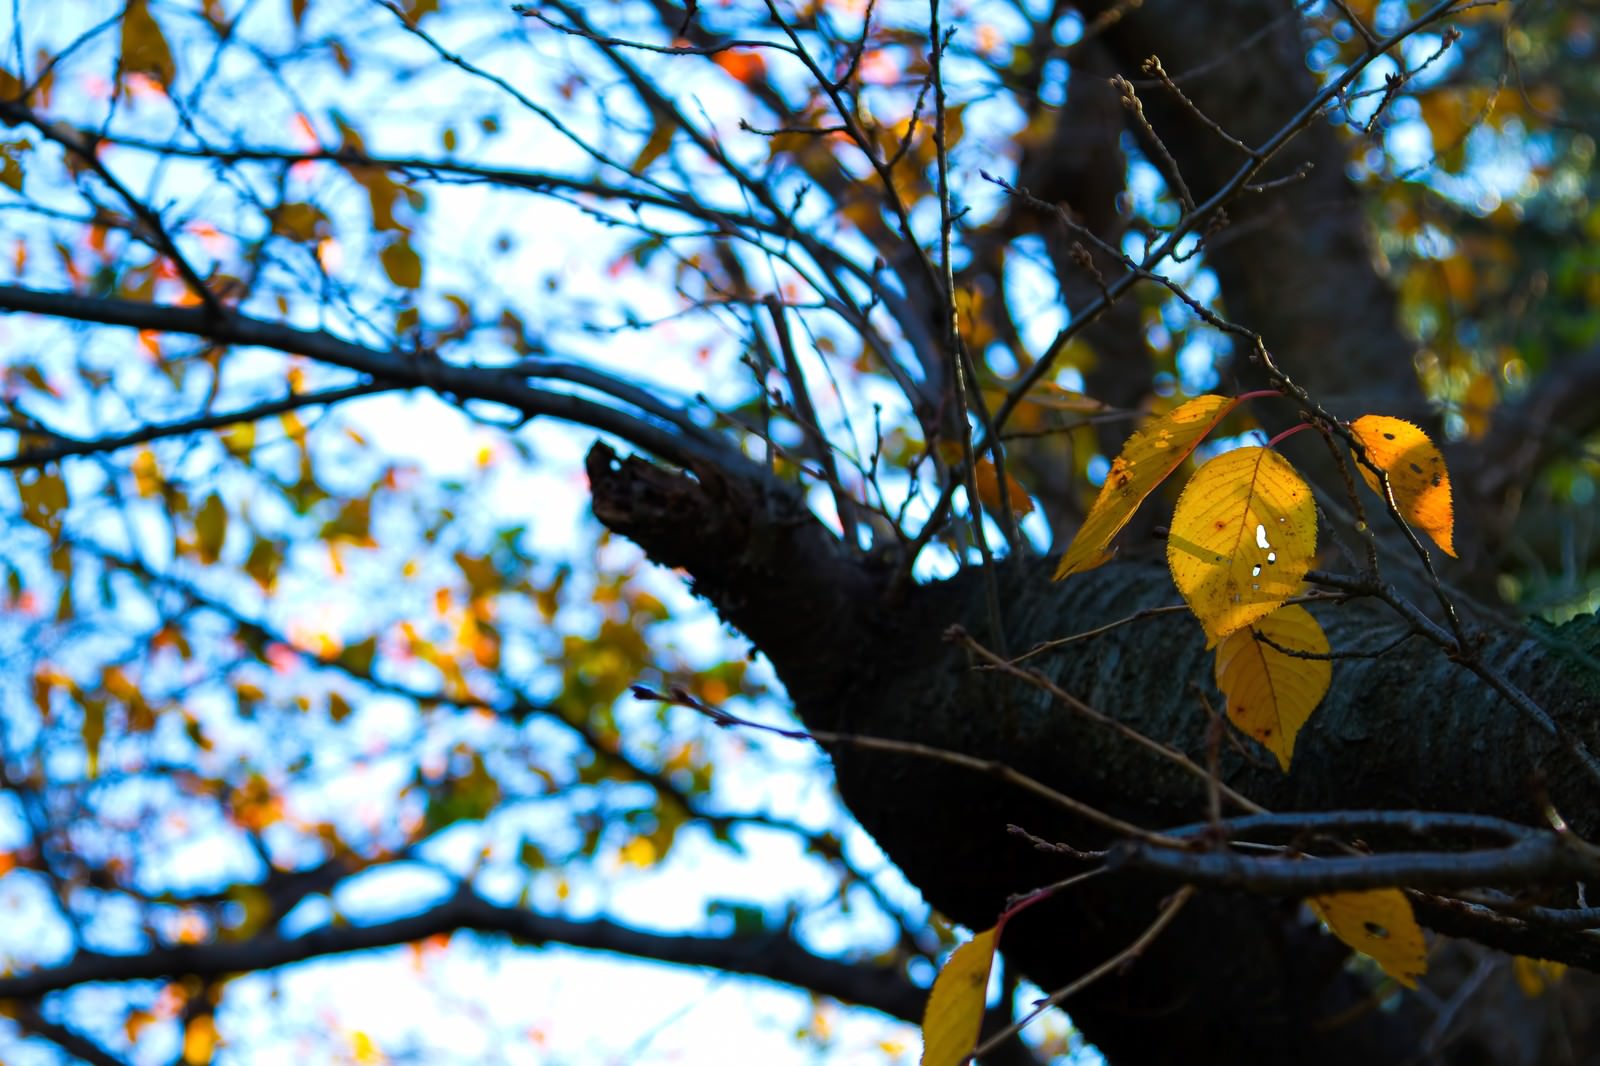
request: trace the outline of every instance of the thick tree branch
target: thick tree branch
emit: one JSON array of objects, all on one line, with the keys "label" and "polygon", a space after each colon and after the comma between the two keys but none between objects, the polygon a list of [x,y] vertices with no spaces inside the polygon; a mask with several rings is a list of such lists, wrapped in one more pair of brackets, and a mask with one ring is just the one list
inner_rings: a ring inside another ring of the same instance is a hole
[{"label": "thick tree branch", "polygon": [[105,325],[197,336],[222,344],[260,347],[304,356],[366,375],[388,388],[423,388],[462,400],[481,400],[502,404],[528,417],[552,417],[606,431],[679,465],[706,461],[734,473],[758,479],[765,477],[765,470],[742,455],[729,441],[681,416],[668,425],[648,414],[637,415],[573,394],[534,388],[526,380],[538,374],[538,364],[511,368],[464,367],[444,362],[430,351],[378,350],[319,331],[305,330],[230,310],[217,314],[208,310],[0,285],[0,309]]},{"label": "thick tree branch", "polygon": [[790,984],[843,1001],[867,1006],[903,1020],[919,1021],[926,993],[896,969],[830,959],[813,954],[784,931],[724,937],[658,934],[602,919],[579,921],[491,903],[471,894],[460,894],[420,914],[379,924],[329,926],[298,937],[257,936],[244,941],[162,947],[131,956],[83,952],[60,965],[0,978],[0,999],[32,999],[83,984],[197,977],[205,981],[274,968],[325,956],[398,945],[463,930],[509,935],[515,942],[535,945],[558,944],[688,966],[708,967]]}]

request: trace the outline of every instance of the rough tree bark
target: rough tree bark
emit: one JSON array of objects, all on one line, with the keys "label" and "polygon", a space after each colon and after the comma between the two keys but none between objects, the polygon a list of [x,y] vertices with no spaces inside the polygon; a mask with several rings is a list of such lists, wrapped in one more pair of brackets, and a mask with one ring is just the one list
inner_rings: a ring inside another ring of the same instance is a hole
[{"label": "rough tree bark", "polygon": [[[1159,828],[1203,819],[1205,791],[1189,776],[1028,689],[980,671],[943,636],[951,623],[981,628],[985,608],[977,573],[896,594],[890,573],[848,556],[832,535],[774,487],[670,472],[597,446],[588,463],[596,513],[608,527],[637,541],[662,565],[684,567],[717,610],[770,657],[808,728],[904,739],[996,759],[1118,816]],[[1366,991],[1339,967],[1345,951],[1301,921],[1293,904],[1231,892],[1205,892],[1133,969],[1074,1000],[1072,1017],[1115,1063],[1328,1063],[1413,1061],[1436,1017],[1409,997],[1398,1010],[1359,1010]],[[1592,784],[1566,751],[1432,647],[1415,640],[1381,659],[1340,662],[1332,691],[1299,740],[1293,772],[1286,776],[1229,752],[1221,761],[1223,780],[1275,810],[1418,808],[1489,813],[1539,825],[1543,795],[1583,833],[1596,828]],[[1103,834],[968,770],[844,748],[833,751],[841,793],[855,815],[937,908],[977,928],[992,924],[1009,895],[1058,880],[1075,870],[1062,856],[1043,855],[1006,830],[1009,823],[1085,849],[1107,843]],[[1133,728],[1203,759],[1207,721],[1194,686],[1210,675],[1201,635],[1192,619],[1152,618],[1051,658],[1047,668],[1063,687]],[[1007,931],[1009,957],[1045,988],[1064,984],[1128,945],[1151,920],[1172,882],[1123,871],[1029,913]],[[1090,628],[1176,598],[1159,566],[1121,562],[1056,586],[1042,565],[1018,562],[1001,568],[1007,635],[1017,646]],[[1568,649],[1600,653],[1600,626],[1588,618],[1549,633],[1502,632],[1484,652],[1592,746],[1600,741],[1600,691]],[[1508,949],[1600,967],[1600,952],[1583,937],[1548,937],[1423,907],[1423,922]],[[1392,622],[1379,607],[1352,603],[1318,611],[1335,647],[1368,648]],[[1440,1062],[1478,1062],[1479,1044],[1458,1038]],[[1547,1014],[1551,1004],[1529,1001],[1525,1013]]]}]

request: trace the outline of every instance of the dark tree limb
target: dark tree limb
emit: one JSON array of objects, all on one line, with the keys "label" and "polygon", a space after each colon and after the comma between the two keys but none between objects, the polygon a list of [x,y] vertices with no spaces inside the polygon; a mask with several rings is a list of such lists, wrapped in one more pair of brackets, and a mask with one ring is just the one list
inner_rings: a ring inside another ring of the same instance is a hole
[{"label": "dark tree limb", "polygon": [[867,1006],[903,1020],[919,1021],[926,993],[896,969],[816,956],[783,930],[723,937],[653,933],[603,919],[577,920],[494,904],[464,892],[417,915],[376,924],[328,926],[294,938],[262,934],[243,941],[162,947],[132,956],[82,952],[62,964],[0,978],[0,999],[32,999],[84,984],[197,977],[206,981],[284,966],[324,956],[404,944],[458,931],[505,934],[516,942],[537,945],[556,944],[688,966],[707,967],[791,984],[846,1002]]},{"label": "dark tree limb", "polygon": [[[24,312],[62,319],[201,337],[218,344],[252,346],[296,354],[363,374],[388,387],[428,389],[454,399],[491,401],[530,417],[552,417],[600,429],[679,464],[708,460],[748,477],[762,477],[762,468],[744,457],[728,440],[695,424],[684,414],[668,422],[649,412],[634,413],[577,395],[534,387],[527,382],[540,373],[539,363],[500,369],[449,364],[430,351],[382,350],[346,340],[324,331],[306,330],[229,310],[214,314],[208,310],[0,285],[0,311]],[[603,390],[596,377],[583,383]],[[551,362],[557,368],[571,365]]]}]

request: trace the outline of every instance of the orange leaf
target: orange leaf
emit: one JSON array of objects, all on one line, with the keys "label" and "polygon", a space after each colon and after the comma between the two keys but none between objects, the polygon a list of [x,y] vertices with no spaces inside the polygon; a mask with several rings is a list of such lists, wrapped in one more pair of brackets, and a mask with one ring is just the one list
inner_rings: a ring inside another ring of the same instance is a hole
[{"label": "orange leaf", "polygon": [[1054,577],[1058,580],[1108,561],[1111,556],[1106,547],[1114,536],[1123,528],[1146,497],[1187,458],[1196,446],[1239,403],[1237,399],[1216,395],[1203,395],[1187,402],[1132,434],[1112,465],[1093,507],[1060,561]]},{"label": "orange leaf", "polygon": [[1210,459],[1194,476],[1179,497],[1167,543],[1168,561],[1176,586],[1205,628],[1210,647],[1229,634],[1271,613],[1297,592],[1316,552],[1316,512],[1310,489],[1284,458],[1269,449],[1249,446]]},{"label": "orange leaf", "polygon": [[1330,651],[1326,636],[1310,613],[1298,605],[1287,605],[1230,635],[1217,648],[1215,663],[1216,686],[1227,696],[1227,716],[1237,727],[1257,740],[1277,757],[1282,769],[1288,771],[1297,733],[1324,696],[1331,681],[1332,668],[1330,660],[1295,658],[1261,640],[1262,635],[1280,647],[1324,655]]},{"label": "orange leaf", "polygon": [[764,57],[757,52],[746,50],[730,50],[717,53],[713,58],[714,62],[735,79],[748,85],[764,79],[766,68]]},{"label": "orange leaf", "polygon": [[922,1066],[958,1066],[967,1059],[977,1041],[985,1008],[989,976],[995,950],[997,929],[991,928],[975,935],[973,939],[957,947],[937,976],[925,1006],[923,1021],[924,1052],[921,1060]]},{"label": "orange leaf", "polygon": [[1372,958],[1389,976],[1408,988],[1417,988],[1417,979],[1427,972],[1426,947],[1410,903],[1398,888],[1388,888],[1369,891],[1329,894],[1307,900],[1313,912],[1346,945]]},{"label": "orange leaf", "polygon": [[[1410,524],[1426,532],[1448,555],[1456,556],[1453,544],[1453,511],[1450,482],[1442,455],[1422,429],[1401,419],[1376,415],[1366,415],[1351,423],[1350,428],[1371,462],[1386,474],[1398,514]],[[1378,477],[1364,464],[1357,464],[1362,478],[1375,493],[1384,496]]]},{"label": "orange leaf", "polygon": [[[1001,498],[996,470],[992,461],[985,459],[976,464],[975,475],[977,493],[984,506],[993,512],[998,512],[1001,506]],[[1007,497],[1013,513],[1020,518],[1034,511],[1034,504],[1026,490],[1008,471],[1006,475]]]}]

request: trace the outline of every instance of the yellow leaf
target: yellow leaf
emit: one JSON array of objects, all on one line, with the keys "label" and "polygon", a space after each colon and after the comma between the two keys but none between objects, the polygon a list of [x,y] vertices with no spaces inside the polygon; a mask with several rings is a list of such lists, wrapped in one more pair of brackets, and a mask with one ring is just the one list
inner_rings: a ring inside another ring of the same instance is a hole
[{"label": "yellow leaf", "polygon": [[1332,670],[1330,660],[1295,658],[1264,642],[1261,635],[1281,647],[1323,655],[1329,653],[1329,643],[1319,624],[1304,608],[1290,604],[1229,635],[1216,650],[1215,681],[1227,700],[1227,714],[1233,723],[1272,752],[1287,772],[1298,732],[1329,688]]},{"label": "yellow leaf", "polygon": [[650,135],[642,149],[628,169],[635,174],[642,174],[652,162],[659,158],[670,148],[676,128],[669,119],[656,121]]},{"label": "yellow leaf", "polygon": [[921,1060],[922,1066],[959,1066],[971,1053],[977,1041],[985,1008],[989,975],[995,950],[997,929],[992,928],[975,935],[973,939],[959,946],[948,959],[935,980],[925,1007],[923,1022],[924,1053]]},{"label": "yellow leaf", "polygon": [[202,563],[208,565],[218,562],[226,537],[228,514],[219,494],[211,493],[195,516],[195,525],[197,552]]},{"label": "yellow leaf", "polygon": [[92,779],[96,777],[98,772],[101,745],[104,738],[106,721],[105,717],[106,705],[105,700],[91,697],[82,699],[83,717],[81,725],[81,734],[85,748],[87,776]]},{"label": "yellow leaf", "polygon": [[183,1044],[182,1061],[190,1066],[201,1066],[213,1060],[218,1040],[218,1035],[213,1017],[207,1013],[191,1019],[186,1027]]},{"label": "yellow leaf", "polygon": [[342,667],[352,673],[364,677],[370,675],[377,648],[377,636],[370,636],[363,640],[345,647],[339,654],[336,661]]},{"label": "yellow leaf", "polygon": [[1408,988],[1416,988],[1418,979],[1427,972],[1425,943],[1409,902],[1398,888],[1388,888],[1369,891],[1324,895],[1307,900],[1313,912],[1346,945],[1372,958],[1391,977]]},{"label": "yellow leaf", "polygon": [[1176,586],[1205,629],[1210,647],[1231,633],[1273,612],[1298,591],[1316,550],[1316,512],[1310,489],[1283,457],[1265,447],[1248,447],[1225,453],[1202,465],[1180,495],[1167,541],[1168,561]]},{"label": "yellow leaf", "polygon": [[158,24],[147,8],[147,0],[131,0],[126,9],[122,25],[121,61],[124,72],[140,72],[152,75],[164,86],[170,85],[176,74],[175,62],[167,42]]},{"label": "yellow leaf", "polygon": [[387,1062],[387,1058],[370,1035],[362,1031],[356,1031],[351,1034],[352,1056],[355,1062],[364,1066]]},{"label": "yellow leaf", "polygon": [[1105,547],[1130,519],[1142,501],[1187,458],[1196,446],[1238,403],[1238,399],[1208,394],[1191,400],[1133,433],[1112,465],[1093,507],[1060,561],[1054,576],[1057,580],[1100,565],[1111,558]]},{"label": "yellow leaf", "polygon": [[[986,459],[978,462],[975,472],[975,478],[978,496],[986,508],[997,513],[1002,505],[996,469],[992,461]],[[1006,475],[1007,496],[1012,512],[1019,518],[1033,512],[1034,505],[1026,490],[1008,471]]]},{"label": "yellow leaf", "polygon": [[147,447],[141,447],[134,458],[130,468],[135,480],[136,493],[141,497],[148,498],[158,495],[161,490],[162,481],[157,460],[152,450]]},{"label": "yellow leaf", "polygon": [[236,458],[247,460],[253,451],[256,433],[255,422],[241,422],[230,427],[221,434],[222,443],[229,453]]},{"label": "yellow leaf", "polygon": [[279,205],[268,213],[271,223],[272,232],[296,242],[308,242],[330,235],[331,224],[325,213],[312,204],[304,202],[291,202]]},{"label": "yellow leaf", "polygon": [[[1449,555],[1456,556],[1453,546],[1453,510],[1449,478],[1442,455],[1420,428],[1401,419],[1376,415],[1366,415],[1351,423],[1351,430],[1366,452],[1369,460],[1386,473],[1398,512],[1410,524],[1424,531]],[[1374,492],[1383,495],[1378,478],[1365,464],[1358,464],[1362,478]]]},{"label": "yellow leaf", "polygon": [[1518,956],[1513,959],[1513,976],[1519,988],[1527,998],[1539,997],[1551,986],[1563,977],[1567,968],[1563,963]]},{"label": "yellow leaf", "polygon": [[422,261],[407,239],[403,235],[383,249],[380,254],[380,259],[387,274],[396,285],[408,289],[415,289],[420,287],[422,279]]},{"label": "yellow leaf", "polygon": [[646,868],[655,864],[658,858],[657,848],[648,836],[638,836],[631,840],[620,849],[620,857],[623,863],[641,868]]},{"label": "yellow leaf", "polygon": [[1468,439],[1479,440],[1487,433],[1490,425],[1491,415],[1498,396],[1496,377],[1490,373],[1480,372],[1474,375],[1467,388],[1460,404],[1461,414],[1466,424]]},{"label": "yellow leaf", "polygon": [[33,147],[32,142],[25,138],[14,141],[0,142],[0,184],[4,184],[20,194],[23,190],[25,176],[22,159]]},{"label": "yellow leaf", "polygon": [[1087,414],[1094,414],[1108,411],[1110,407],[1101,401],[1083,393],[1067,389],[1048,381],[1043,381],[1033,387],[1024,398],[1022,402],[1052,409]]}]

